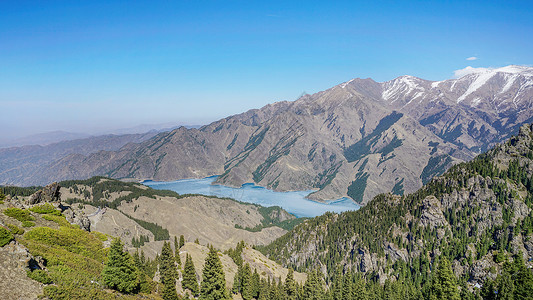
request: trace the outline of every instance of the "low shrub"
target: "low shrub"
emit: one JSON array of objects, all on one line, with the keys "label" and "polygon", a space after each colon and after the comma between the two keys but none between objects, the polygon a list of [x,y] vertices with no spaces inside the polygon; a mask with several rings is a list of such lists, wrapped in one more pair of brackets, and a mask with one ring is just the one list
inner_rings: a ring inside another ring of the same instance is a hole
[{"label": "low shrub", "polygon": [[41,214],[49,214],[58,216],[62,215],[60,214],[62,213],[51,204],[50,203],[46,203],[38,206],[35,206],[29,209],[30,211]]},{"label": "low shrub", "polygon": [[18,234],[20,235],[24,233],[25,231],[17,226],[13,224],[7,224],[7,226],[11,231],[14,234]]},{"label": "low shrub", "polygon": [[42,216],[43,219],[54,222],[61,226],[65,226],[68,227],[72,225],[66,220],[66,218],[62,215],[54,215],[46,214]]},{"label": "low shrub", "polygon": [[32,279],[44,284],[48,284],[52,283],[52,281],[48,275],[48,274],[46,271],[42,270],[34,270],[32,271],[28,270],[27,272],[27,276]]},{"label": "low shrub", "polygon": [[31,227],[35,226],[35,223],[31,221],[23,221],[22,224],[23,227]]},{"label": "low shrub", "polygon": [[96,236],[96,237],[102,241],[106,241],[108,240],[108,236],[100,232],[95,231],[91,233]]},{"label": "low shrub", "polygon": [[27,221],[31,221],[35,220],[35,218],[31,216],[29,211],[23,209],[17,208],[9,208],[4,210],[4,214],[15,219],[16,219],[21,222]]},{"label": "low shrub", "polygon": [[2,247],[10,242],[14,237],[12,233],[7,229],[3,227],[0,226],[0,247]]}]

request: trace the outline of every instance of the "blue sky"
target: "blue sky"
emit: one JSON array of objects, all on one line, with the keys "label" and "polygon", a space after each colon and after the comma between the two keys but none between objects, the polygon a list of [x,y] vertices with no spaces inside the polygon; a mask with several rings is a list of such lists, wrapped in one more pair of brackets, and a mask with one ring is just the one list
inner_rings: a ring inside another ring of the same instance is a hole
[{"label": "blue sky", "polygon": [[407,74],[431,80],[452,78],[454,70],[466,67],[499,67],[511,64],[533,65],[533,3],[529,1],[232,1],[31,1],[0,1],[0,137],[10,137],[52,130],[95,132],[147,123],[204,124],[223,117],[280,100],[294,100],[303,92],[313,93],[356,77],[385,81]]}]

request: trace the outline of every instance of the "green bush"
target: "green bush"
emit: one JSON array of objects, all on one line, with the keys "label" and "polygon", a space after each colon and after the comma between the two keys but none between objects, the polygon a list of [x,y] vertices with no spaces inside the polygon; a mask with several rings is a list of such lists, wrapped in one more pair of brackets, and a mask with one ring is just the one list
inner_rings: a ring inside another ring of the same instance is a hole
[{"label": "green bush", "polygon": [[10,242],[14,237],[12,233],[10,231],[5,228],[0,226],[0,247],[2,247]]},{"label": "green bush", "polygon": [[502,251],[498,251],[494,257],[494,261],[497,263],[501,263],[505,261],[506,259],[505,255]]},{"label": "green bush", "polygon": [[49,214],[59,216],[61,215],[61,212],[55,208],[52,204],[47,203],[37,206],[35,206],[29,209],[30,211],[41,214]]},{"label": "green bush", "polygon": [[99,240],[103,241],[107,241],[108,239],[107,235],[104,234],[100,232],[95,231],[90,233],[94,234]]},{"label": "green bush", "polygon": [[11,231],[14,234],[18,234],[20,235],[24,233],[25,231],[17,226],[13,224],[7,224],[7,226]]},{"label": "green bush", "polygon": [[35,226],[35,223],[31,221],[23,221],[22,224],[23,227],[31,227]]},{"label": "green bush", "polygon": [[54,222],[61,226],[65,226],[68,227],[72,225],[67,221],[63,215],[54,215],[46,214],[42,216],[43,219]]},{"label": "green bush", "polygon": [[27,232],[24,236],[25,239],[37,242],[37,243],[64,249],[67,251],[89,257],[101,262],[103,262],[105,257],[105,253],[103,249],[102,241],[95,236],[83,230],[71,227],[62,226],[58,229],[54,229],[47,227],[38,227]]},{"label": "green bush", "polygon": [[28,270],[27,272],[27,276],[32,279],[42,283],[44,284],[48,284],[52,283],[52,281],[48,275],[48,274],[46,271],[42,270],[34,270],[32,271]]},{"label": "green bush", "polygon": [[31,221],[35,220],[35,218],[31,216],[29,211],[23,209],[17,208],[9,208],[4,210],[4,214],[8,216],[16,219],[21,222],[27,221]]},{"label": "green bush", "polygon": [[[37,227],[27,231],[21,241],[34,256],[42,256],[47,264],[48,276],[54,284],[45,286],[43,292],[45,296],[51,299],[116,299],[116,295],[107,292],[98,282],[102,282],[101,274],[107,254],[107,249],[103,249],[103,245],[98,235],[68,225],[56,229],[45,227]],[[121,296],[121,299],[133,299],[133,296]]]}]

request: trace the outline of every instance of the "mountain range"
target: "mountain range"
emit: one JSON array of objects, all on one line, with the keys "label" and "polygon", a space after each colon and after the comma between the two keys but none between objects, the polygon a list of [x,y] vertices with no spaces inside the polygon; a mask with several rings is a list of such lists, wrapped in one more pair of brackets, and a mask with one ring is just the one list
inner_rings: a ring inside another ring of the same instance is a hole
[{"label": "mountain range", "polygon": [[446,258],[451,264],[451,269],[469,291],[482,287],[491,291],[482,291],[483,299],[499,299],[499,297],[491,298],[486,293],[514,293],[504,289],[509,263],[524,264],[525,271],[522,275],[512,274],[516,280],[529,281],[525,299],[529,299],[533,290],[533,276],[531,272],[533,251],[533,123],[522,127],[518,135],[470,161],[456,165],[441,176],[435,178],[414,193],[404,196],[380,194],[360,210],[337,214],[329,213],[304,222],[262,250],[269,258],[296,269],[318,269],[332,277],[340,269],[342,273],[355,272],[386,285],[386,281],[403,281],[429,287],[437,262]]},{"label": "mountain range", "polygon": [[222,119],[197,129],[181,127],[171,131],[160,133],[139,143],[129,143],[118,149],[106,149],[91,153],[71,153],[51,161],[37,172],[33,169],[21,170],[11,184],[42,184],[65,179],[84,179],[98,174],[120,179],[139,180],[149,179],[162,181],[220,175],[217,182],[235,187],[249,181],[278,191],[316,189],[309,197],[315,200],[335,199],[346,196],[364,205],[377,194],[390,191],[399,195],[415,191],[435,176],[441,174],[453,164],[470,159],[516,133],[521,124],[533,121],[533,67],[510,66],[497,69],[478,69],[460,78],[441,81],[431,81],[409,76],[402,76],[388,82],[376,82],[371,79],[354,79],[312,95],[305,95],[293,102],[282,101]]}]

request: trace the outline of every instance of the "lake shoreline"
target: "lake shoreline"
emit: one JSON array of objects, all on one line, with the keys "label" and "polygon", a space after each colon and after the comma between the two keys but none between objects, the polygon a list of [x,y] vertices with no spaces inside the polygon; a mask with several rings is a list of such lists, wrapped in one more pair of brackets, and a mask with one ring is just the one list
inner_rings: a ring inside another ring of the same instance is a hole
[{"label": "lake shoreline", "polygon": [[170,181],[162,181],[144,180],[139,183],[155,189],[166,189],[174,191],[180,194],[200,194],[208,196],[213,196],[231,198],[241,202],[252,203],[267,207],[274,206],[279,206],[297,217],[313,217],[321,215],[328,211],[338,213],[350,210],[356,210],[361,207],[351,199],[346,197],[332,200],[320,201],[315,201],[306,197],[316,190],[296,191],[286,191],[280,192],[271,190],[264,187],[258,186],[253,183],[246,183],[239,187],[232,187],[215,183],[218,176],[214,175],[198,179],[193,178]]}]

